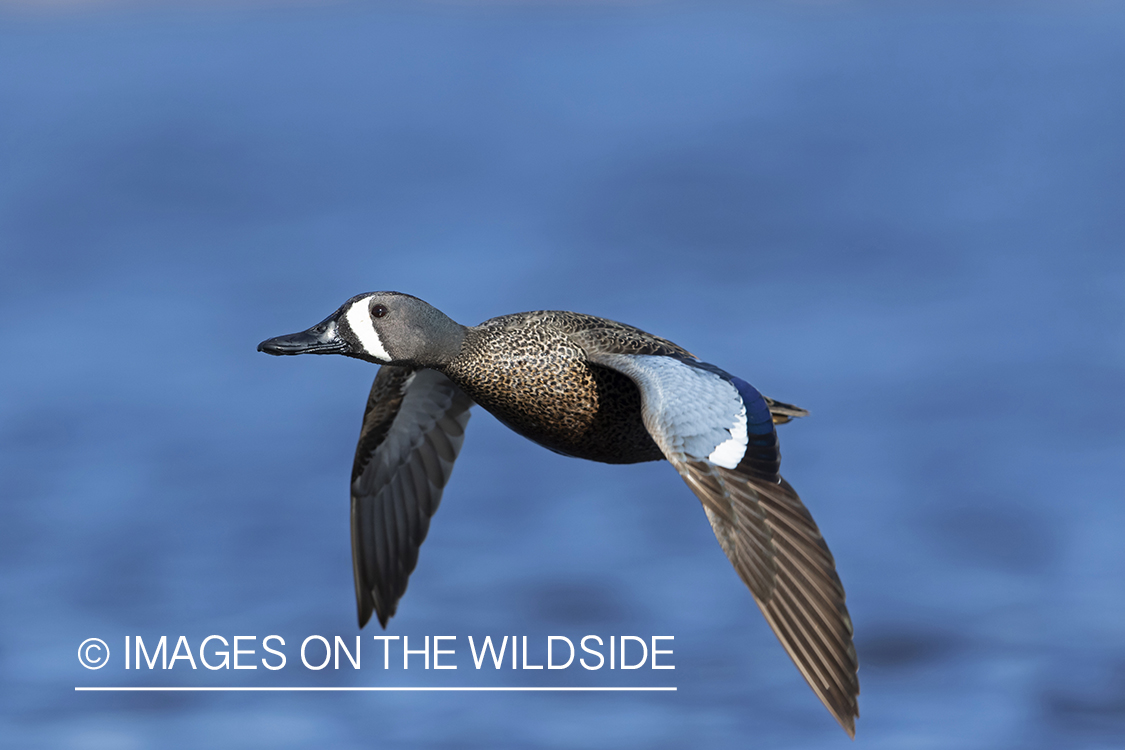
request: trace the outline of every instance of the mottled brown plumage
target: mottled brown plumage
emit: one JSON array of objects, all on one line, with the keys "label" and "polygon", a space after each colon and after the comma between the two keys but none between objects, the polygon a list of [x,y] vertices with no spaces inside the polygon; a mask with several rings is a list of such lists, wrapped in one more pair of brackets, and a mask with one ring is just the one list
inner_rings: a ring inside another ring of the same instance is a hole
[{"label": "mottled brown plumage", "polygon": [[688,352],[670,342],[625,325],[590,316],[552,311],[539,311],[497,317],[467,330],[460,354],[440,369],[475,401],[515,431],[558,453],[608,463],[633,463],[664,458],[641,421],[641,395],[633,380],[611,369],[590,363],[578,333],[607,346],[623,346],[633,353],[691,356]]}]

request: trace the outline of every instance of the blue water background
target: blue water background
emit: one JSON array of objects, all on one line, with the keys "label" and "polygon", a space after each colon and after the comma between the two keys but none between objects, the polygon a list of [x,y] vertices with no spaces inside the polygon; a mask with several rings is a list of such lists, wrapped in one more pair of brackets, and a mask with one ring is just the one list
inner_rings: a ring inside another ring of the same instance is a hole
[{"label": "blue water background", "polygon": [[[370,649],[363,669],[311,672],[293,664],[304,635],[355,636],[346,482],[372,366],[338,357],[271,358],[254,351],[259,340],[312,326],[354,293],[384,288],[416,294],[465,324],[528,309],[572,309],[628,322],[671,339],[812,416],[781,428],[785,474],[811,507],[835,554],[855,624],[862,688],[856,748],[1104,748],[1125,746],[1125,336],[1125,11],[1120,4],[260,4],[2,6],[0,33],[0,746],[27,748],[475,748],[849,747],[849,742],[802,681],[718,547],[698,503],[666,463],[611,467],[560,457],[517,437],[479,409],[390,635],[458,635],[458,671],[380,670]],[[474,671],[466,635],[674,635],[676,671]],[[123,637],[187,636],[193,648],[209,634],[287,637],[286,671],[123,671]],[[677,685],[673,694],[75,694],[75,685]],[[105,638],[114,656],[106,670],[83,670],[74,651],[86,637]]]}]

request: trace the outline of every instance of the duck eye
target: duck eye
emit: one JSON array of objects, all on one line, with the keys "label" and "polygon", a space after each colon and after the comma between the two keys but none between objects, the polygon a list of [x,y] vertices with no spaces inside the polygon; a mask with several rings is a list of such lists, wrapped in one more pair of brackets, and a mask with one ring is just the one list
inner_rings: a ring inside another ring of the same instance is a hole
[{"label": "duck eye", "polygon": [[386,315],[388,311],[386,307],[380,304],[375,304],[377,305],[372,306],[370,312],[371,316],[375,318],[380,318]]}]

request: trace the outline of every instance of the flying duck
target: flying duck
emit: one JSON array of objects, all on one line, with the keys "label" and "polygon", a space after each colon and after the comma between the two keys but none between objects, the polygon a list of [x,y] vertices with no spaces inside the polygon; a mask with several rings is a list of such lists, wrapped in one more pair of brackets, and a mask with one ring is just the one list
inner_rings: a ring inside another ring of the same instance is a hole
[{"label": "flying duck", "polygon": [[477,403],[516,432],[557,453],[610,464],[668,460],[699,499],[722,548],[753,595],[767,621],[814,692],[852,738],[859,690],[852,626],[834,560],[815,522],[792,487],[779,475],[780,455],[775,425],[807,414],[806,410],[766,398],[745,381],[699,359],[680,346],[628,325],[575,312],[539,311],[500,316],[473,327],[463,327],[421,299],[392,291],[354,296],[322,322],[306,331],[265,340],[257,349],[272,355],[339,354],[381,365],[370,391],[354,460],[351,485],[351,534],[359,626],[365,626],[374,611],[382,627],[394,615],[463,441],[470,408]]}]

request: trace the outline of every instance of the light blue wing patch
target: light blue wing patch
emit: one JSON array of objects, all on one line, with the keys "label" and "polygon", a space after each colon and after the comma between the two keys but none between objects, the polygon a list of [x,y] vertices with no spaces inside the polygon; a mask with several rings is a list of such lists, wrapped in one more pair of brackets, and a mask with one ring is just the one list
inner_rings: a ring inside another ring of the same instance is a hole
[{"label": "light blue wing patch", "polygon": [[[649,355],[599,354],[591,357],[592,361],[612,368],[630,377],[638,384],[642,396],[644,424],[666,457],[675,462],[705,460],[728,469],[737,467],[746,452],[750,423],[741,387],[717,373],[674,358]],[[742,382],[756,397],[750,419],[760,420],[760,409],[765,409],[765,417],[773,431],[768,408],[757,390]],[[759,429],[758,421],[754,421],[752,427]]]}]

